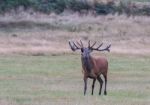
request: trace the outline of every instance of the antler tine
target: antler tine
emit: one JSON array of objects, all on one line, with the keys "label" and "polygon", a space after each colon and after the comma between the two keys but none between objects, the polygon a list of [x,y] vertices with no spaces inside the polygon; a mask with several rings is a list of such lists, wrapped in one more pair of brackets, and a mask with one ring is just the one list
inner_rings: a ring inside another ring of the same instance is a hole
[{"label": "antler tine", "polygon": [[98,49],[104,44],[102,43],[96,48]]},{"label": "antler tine", "polygon": [[76,42],[82,49],[82,45],[77,41]]},{"label": "antler tine", "polygon": [[111,46],[111,44],[106,47],[107,48],[101,49],[96,49],[99,51],[106,51],[110,52],[110,49],[109,49]]},{"label": "antler tine", "polygon": [[73,52],[74,50],[75,52],[75,48],[71,43],[71,41],[69,41],[69,45]]},{"label": "antler tine", "polygon": [[100,48],[103,44],[104,43],[100,44],[97,48],[92,48],[92,50],[102,51],[106,51],[110,52],[110,49],[109,49],[111,46],[111,44],[109,45],[105,48],[101,49]]},{"label": "antler tine", "polygon": [[96,42],[96,40],[91,47],[92,48],[95,46]]},{"label": "antler tine", "polygon": [[88,42],[88,46],[90,49],[90,39]]},{"label": "antler tine", "polygon": [[83,49],[83,44],[81,40],[80,41],[80,42]]},{"label": "antler tine", "polygon": [[74,46],[78,49],[81,49],[76,45],[73,41]]},{"label": "antler tine", "polygon": [[[69,41],[69,45],[72,50],[72,51],[76,51],[76,50],[81,49],[82,49],[77,46],[72,40],[72,44],[71,41]],[[73,44],[73,45],[72,45]]]}]

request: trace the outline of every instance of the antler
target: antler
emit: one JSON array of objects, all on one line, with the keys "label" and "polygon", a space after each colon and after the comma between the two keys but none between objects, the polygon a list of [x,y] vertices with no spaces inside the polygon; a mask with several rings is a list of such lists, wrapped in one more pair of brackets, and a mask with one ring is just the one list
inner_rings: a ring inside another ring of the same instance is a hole
[{"label": "antler", "polygon": [[[75,51],[80,49],[83,48],[83,44],[82,41],[80,40],[80,43],[79,42],[76,42],[80,47],[77,46],[73,41],[69,41],[69,45],[72,50],[72,51]],[[81,43],[81,44],[80,44]]]},{"label": "antler", "polygon": [[76,43],[82,48],[83,48],[83,44],[81,40],[80,39],[80,44],[77,40]]},{"label": "antler", "polygon": [[[93,47],[96,45],[96,40],[91,46],[90,43],[90,39],[88,43],[88,48],[92,50],[101,51],[106,51],[110,52],[110,50],[111,44],[106,47],[107,48],[99,49],[102,47],[103,43],[102,43],[96,48]],[[71,41],[69,41],[69,45],[73,52],[74,51],[79,50],[83,48],[84,47],[82,42],[80,39],[80,44],[77,40],[75,45],[75,42]],[[78,45],[79,46],[76,45],[77,43]]]},{"label": "antler", "polygon": [[95,46],[96,42],[91,46],[90,45],[90,39],[89,41],[89,47],[91,50],[102,51],[106,51],[110,52],[110,49],[109,49],[111,46],[111,44],[106,47],[107,48],[100,49],[100,47],[104,44],[102,43],[96,48],[92,48]]},{"label": "antler", "polygon": [[90,46],[90,41],[89,39],[88,46],[90,48],[91,48],[95,46],[96,42],[97,41],[94,42],[92,46]]},{"label": "antler", "polygon": [[106,47],[107,48],[100,49],[100,47],[101,47],[103,43],[96,48],[92,48],[92,50],[102,51],[106,51],[110,52],[110,49],[109,49],[111,46],[111,44]]}]

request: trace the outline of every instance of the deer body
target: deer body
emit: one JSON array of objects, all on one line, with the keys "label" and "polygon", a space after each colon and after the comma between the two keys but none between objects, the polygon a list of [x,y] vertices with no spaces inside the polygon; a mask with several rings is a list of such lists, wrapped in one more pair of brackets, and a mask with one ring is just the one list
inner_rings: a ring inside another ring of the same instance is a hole
[{"label": "deer body", "polygon": [[103,85],[103,81],[100,76],[101,75],[105,76],[104,77],[105,82],[105,86],[104,95],[108,94],[107,93],[106,89],[107,85],[107,76],[108,66],[108,62],[106,58],[102,57],[98,57],[96,58],[91,56],[90,54],[93,50],[102,51],[109,51],[109,49],[111,45],[108,46],[104,49],[99,49],[102,45],[102,44],[97,47],[98,48],[93,48],[93,47],[96,43],[96,42],[91,46],[90,47],[90,42],[89,40],[89,44],[88,48],[84,48],[82,43],[81,41],[81,46],[78,42],[78,44],[82,47],[80,48],[73,42],[74,46],[69,42],[69,44],[71,48],[74,51],[78,49],[82,49],[81,50],[81,55],[82,69],[83,69],[82,71],[84,75],[84,79],[83,77],[84,83],[84,95],[86,94],[87,86],[87,79],[89,78],[93,79],[92,89],[92,93],[90,94],[94,95],[93,94],[95,83],[95,81],[98,80],[100,84],[99,95],[101,95],[102,85]]},{"label": "deer body", "polygon": [[103,74],[103,75],[107,75],[108,66],[108,62],[106,58],[102,57],[97,58],[91,57],[91,61],[90,61],[92,65],[91,72],[88,72],[87,68],[86,70],[86,66],[83,62],[83,59],[81,59],[82,63],[82,67],[84,75],[87,76],[91,76],[89,77],[95,78],[100,75]]},{"label": "deer body", "polygon": [[90,57],[90,61],[88,65],[91,65],[90,71],[86,69],[88,68],[85,66],[88,66],[84,64],[84,60],[85,59],[81,58],[82,63],[82,67],[84,76],[84,81],[85,85],[84,88],[85,86],[84,91],[84,95],[86,94],[87,84],[87,79],[89,78],[93,79],[92,92],[91,94],[93,95],[94,88],[96,79],[99,81],[100,85],[99,96],[101,93],[103,82],[103,81],[100,76],[101,75],[103,75],[105,80],[105,89],[104,93],[106,96],[107,92],[106,90],[107,80],[107,75],[108,67],[108,63],[107,59],[103,57],[95,58],[91,56]]}]

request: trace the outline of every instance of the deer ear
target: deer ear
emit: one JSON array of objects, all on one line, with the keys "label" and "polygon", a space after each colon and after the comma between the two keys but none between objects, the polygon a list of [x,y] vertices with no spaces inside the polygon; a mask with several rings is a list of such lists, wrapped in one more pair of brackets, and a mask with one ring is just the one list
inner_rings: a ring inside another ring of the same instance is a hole
[{"label": "deer ear", "polygon": [[81,48],[81,52],[83,52],[83,48]]}]

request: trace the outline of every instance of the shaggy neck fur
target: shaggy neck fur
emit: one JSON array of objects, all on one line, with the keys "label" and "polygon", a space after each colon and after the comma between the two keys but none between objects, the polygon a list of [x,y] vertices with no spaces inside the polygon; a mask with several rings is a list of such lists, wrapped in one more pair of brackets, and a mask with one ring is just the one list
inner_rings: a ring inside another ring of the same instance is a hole
[{"label": "shaggy neck fur", "polygon": [[91,58],[92,59],[90,55],[89,57],[83,58],[82,56],[81,60],[82,58],[82,64],[86,71],[90,73],[92,69],[93,65],[92,62]]}]

